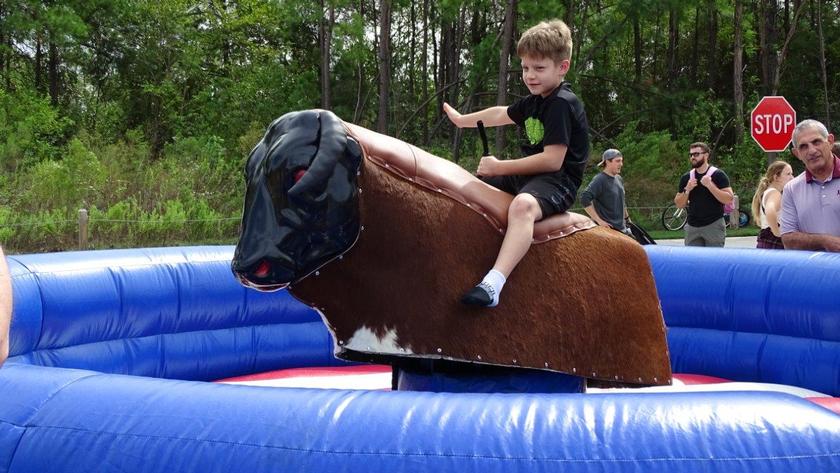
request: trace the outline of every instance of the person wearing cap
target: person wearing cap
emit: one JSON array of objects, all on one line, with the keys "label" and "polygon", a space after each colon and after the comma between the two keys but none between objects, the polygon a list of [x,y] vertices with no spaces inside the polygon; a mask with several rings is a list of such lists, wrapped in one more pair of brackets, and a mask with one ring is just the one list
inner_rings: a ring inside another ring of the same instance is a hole
[{"label": "person wearing cap", "polygon": [[801,122],[795,127],[792,138],[794,155],[805,165],[805,170],[785,185],[782,195],[782,210],[780,222],[780,232],[785,249],[811,250],[840,252],[840,159],[833,154],[834,137],[821,122],[809,119]]},{"label": "person wearing cap", "polygon": [[681,176],[674,202],[677,208],[688,208],[687,222],[685,228],[685,246],[696,246],[723,247],[725,243],[726,231],[726,226],[724,218],[724,206],[731,203],[735,197],[727,175],[721,170],[709,165],[710,149],[706,143],[697,142],[689,145],[689,158],[693,169]]},{"label": "person wearing cap", "polygon": [[608,149],[602,154],[602,158],[598,165],[603,170],[594,177],[585,190],[581,193],[580,200],[586,212],[598,225],[614,229],[631,236],[630,230],[626,224],[629,219],[625,202],[625,192],[623,180],[620,174],[623,164],[623,155],[618,149]]}]

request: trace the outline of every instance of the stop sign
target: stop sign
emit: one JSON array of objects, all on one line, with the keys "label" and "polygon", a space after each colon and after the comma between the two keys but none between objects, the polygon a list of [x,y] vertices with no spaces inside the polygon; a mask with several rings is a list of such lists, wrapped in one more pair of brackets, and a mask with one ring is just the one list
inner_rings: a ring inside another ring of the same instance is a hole
[{"label": "stop sign", "polygon": [[765,152],[775,152],[784,151],[791,140],[796,123],[796,112],[786,99],[781,96],[764,96],[751,112],[751,136]]}]

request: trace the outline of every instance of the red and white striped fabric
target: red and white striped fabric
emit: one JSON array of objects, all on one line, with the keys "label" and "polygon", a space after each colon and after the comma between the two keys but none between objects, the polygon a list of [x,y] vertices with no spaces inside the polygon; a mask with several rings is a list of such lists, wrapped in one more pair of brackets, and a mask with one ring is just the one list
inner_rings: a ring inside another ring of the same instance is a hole
[{"label": "red and white striped fabric", "polygon": [[[280,370],[219,380],[217,382],[228,384],[235,384],[274,387],[365,390],[391,390],[391,367],[387,365],[357,365],[341,367],[311,367]],[[591,388],[587,389],[587,394],[613,393],[632,390],[634,392],[683,392],[712,391],[767,391],[788,393],[811,401],[840,414],[840,398],[836,398],[814,391],[793,386],[776,384],[745,382],[734,382],[726,379],[703,375],[687,374],[674,374],[673,385],[641,388],[629,388],[613,389]]]}]

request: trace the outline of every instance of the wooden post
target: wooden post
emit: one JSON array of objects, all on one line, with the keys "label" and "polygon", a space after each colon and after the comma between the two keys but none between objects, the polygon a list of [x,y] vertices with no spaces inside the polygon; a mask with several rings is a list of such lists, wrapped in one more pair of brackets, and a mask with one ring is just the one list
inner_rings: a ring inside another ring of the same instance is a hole
[{"label": "wooden post", "polygon": [[88,249],[88,224],[89,218],[87,209],[79,209],[79,215],[78,219],[79,225],[79,238],[78,242],[80,250],[84,250]]},{"label": "wooden post", "polygon": [[730,214],[729,221],[729,226],[734,229],[739,228],[740,217],[739,212],[739,198],[736,193],[733,197],[733,209]]}]

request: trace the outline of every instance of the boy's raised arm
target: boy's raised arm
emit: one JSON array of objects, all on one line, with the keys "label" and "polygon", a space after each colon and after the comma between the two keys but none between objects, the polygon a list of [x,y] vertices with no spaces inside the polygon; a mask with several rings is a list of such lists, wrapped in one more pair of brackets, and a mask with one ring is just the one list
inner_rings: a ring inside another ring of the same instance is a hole
[{"label": "boy's raised arm", "polygon": [[447,103],[444,103],[443,109],[449,119],[459,128],[472,128],[476,127],[479,120],[489,127],[513,124],[513,122],[508,115],[506,106],[500,106],[490,107],[474,113],[463,115],[456,110]]}]

